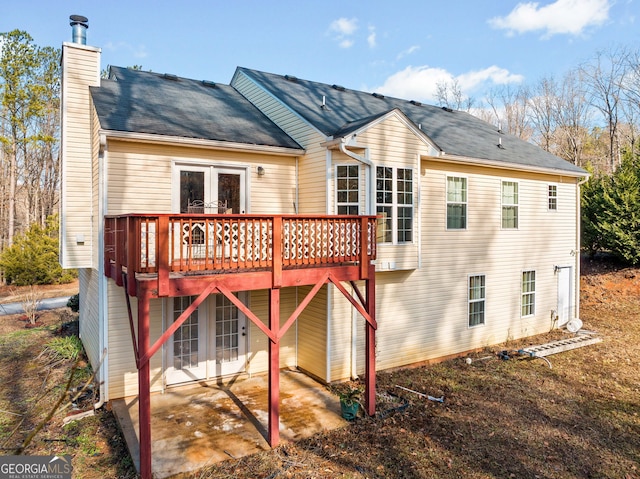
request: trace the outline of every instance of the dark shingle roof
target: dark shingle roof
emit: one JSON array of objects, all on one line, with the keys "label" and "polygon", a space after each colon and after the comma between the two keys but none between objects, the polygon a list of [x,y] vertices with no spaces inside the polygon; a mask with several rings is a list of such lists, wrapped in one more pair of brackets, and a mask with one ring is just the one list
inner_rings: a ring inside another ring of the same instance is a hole
[{"label": "dark shingle roof", "polygon": [[102,80],[100,87],[91,87],[91,93],[102,128],[116,131],[142,133],[276,147],[302,149],[297,143],[242,96],[231,86],[118,67],[110,67],[109,80]]},{"label": "dark shingle roof", "polygon": [[329,137],[343,136],[394,109],[399,109],[438,147],[448,155],[480,159],[519,166],[557,170],[574,174],[587,174],[584,170],[530,143],[511,135],[497,132],[496,127],[466,112],[446,110],[442,108],[335,86],[243,68],[237,68],[286,104],[309,123]]}]

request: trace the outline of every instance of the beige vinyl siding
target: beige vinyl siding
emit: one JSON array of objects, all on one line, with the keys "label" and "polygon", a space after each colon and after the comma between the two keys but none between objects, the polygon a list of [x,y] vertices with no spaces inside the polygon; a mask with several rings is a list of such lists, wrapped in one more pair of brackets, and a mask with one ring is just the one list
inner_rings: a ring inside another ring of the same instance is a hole
[{"label": "beige vinyl siding", "polygon": [[94,370],[97,370],[102,354],[100,350],[100,344],[99,337],[101,333],[99,319],[99,301],[98,290],[99,274],[97,270],[86,268],[78,269],[79,283],[79,292],[80,306],[79,313],[80,317],[79,324],[79,333],[81,338],[88,358]]},{"label": "beige vinyl siding", "polygon": [[[109,214],[142,213],[166,213],[171,212],[172,187],[172,168],[172,163],[224,166],[246,167],[249,180],[248,198],[250,198],[249,211],[255,214],[290,214],[294,212],[293,205],[296,193],[295,174],[295,159],[287,157],[273,155],[240,153],[181,147],[172,147],[111,140],[109,144],[109,192]],[[262,166],[265,170],[265,174],[262,178],[257,175],[257,166]]]},{"label": "beige vinyl siding", "polygon": [[299,189],[299,203],[297,212],[301,214],[326,214],[327,210],[326,195],[327,197],[326,184],[327,173],[326,160],[327,149],[318,145],[325,140],[324,136],[276,98],[271,95],[241,71],[234,78],[232,84],[236,89],[284,131],[306,149],[304,157],[300,158],[298,167]]},{"label": "beige vinyl siding", "polygon": [[[419,187],[420,170],[419,157],[430,152],[430,146],[420,138],[396,115],[392,115],[357,135],[357,144],[369,148],[369,159],[377,166],[386,166],[395,168],[411,168],[413,172],[413,243],[399,244],[378,244],[376,270],[380,271],[391,270],[411,270],[419,267],[419,240],[420,236],[419,223]],[[375,169],[371,173],[374,177],[370,180],[375,182]],[[372,200],[375,209],[375,196]]]},{"label": "beige vinyl siding", "polygon": [[92,215],[96,213],[92,209],[92,160],[91,113],[89,87],[99,83],[100,49],[74,44],[64,44],[62,59],[63,78],[61,96],[62,117],[61,136],[64,140],[61,146],[62,167],[61,242],[61,264],[66,268],[75,268],[92,267]]},{"label": "beige vinyl siding", "polygon": [[[298,320],[298,366],[312,375],[321,380],[328,381],[326,364],[327,358],[327,286],[323,286],[318,292],[300,316]],[[303,300],[312,288],[312,286],[298,287],[299,302]]]},{"label": "beige vinyl siding", "polygon": [[[555,265],[576,267],[576,179],[558,176],[512,172],[487,168],[458,166],[423,160],[420,177],[422,194],[422,266],[414,271],[380,272],[376,274],[376,318],[378,325],[376,336],[376,368],[380,370],[407,365],[459,353],[550,330],[553,326],[551,312],[557,308],[557,277],[554,271]],[[331,327],[331,377],[333,381],[350,378],[352,314],[350,305],[344,301],[340,292],[333,291]],[[446,231],[446,175],[468,177],[468,224],[466,230]],[[478,274],[486,275],[485,324],[469,328],[468,323],[468,276]],[[503,180],[519,182],[519,229],[503,230],[501,226],[501,184]],[[521,318],[521,291],[522,273],[526,270],[536,270],[536,315]],[[364,373],[364,319],[358,315],[356,330],[357,337],[356,370],[358,374]],[[558,211],[548,211],[548,184],[556,184],[558,192]]]},{"label": "beige vinyl siding", "polygon": [[[268,371],[268,338],[253,322],[247,319],[249,330],[249,341],[247,355],[247,370],[251,375]],[[297,359],[296,343],[297,331],[297,324],[294,323],[281,340],[280,347],[280,368],[291,367],[296,367]],[[251,291],[250,309],[262,320],[264,324],[268,326],[268,290]],[[280,306],[281,310],[280,319],[281,327],[290,316],[296,308],[296,288],[283,288],[280,295]]]},{"label": "beige vinyl siding", "polygon": [[[109,314],[108,343],[109,373],[108,381],[109,387],[109,400],[138,394],[138,378],[129,323],[124,289],[116,286],[114,281],[108,280],[108,308]],[[162,330],[162,317],[163,305],[161,299],[151,299],[150,304],[150,340],[152,345],[160,337]],[[163,386],[162,375],[162,354],[159,350],[151,359],[150,365],[151,391],[161,391]],[[137,332],[137,297],[130,297],[134,324]]]}]

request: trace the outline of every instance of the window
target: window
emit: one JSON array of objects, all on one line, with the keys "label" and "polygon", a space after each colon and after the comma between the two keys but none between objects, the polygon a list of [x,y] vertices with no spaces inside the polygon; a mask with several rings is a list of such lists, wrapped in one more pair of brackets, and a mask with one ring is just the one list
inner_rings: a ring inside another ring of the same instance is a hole
[{"label": "window", "polygon": [[337,214],[359,215],[359,165],[339,165],[336,167],[337,197]]},{"label": "window", "polygon": [[521,315],[522,317],[535,315],[535,271],[524,271],[522,275],[522,300]]},{"label": "window", "polygon": [[555,185],[548,185],[548,210],[557,210],[557,186]]},{"label": "window", "polygon": [[470,328],[471,327],[485,324],[485,276],[482,275],[469,276],[468,291],[468,323]]},{"label": "window", "polygon": [[413,238],[413,170],[408,168],[376,167],[376,214],[381,217],[378,223],[378,242],[385,243],[402,243],[411,242]]},{"label": "window", "polygon": [[502,228],[507,229],[518,229],[518,183],[511,181],[502,181]]},{"label": "window", "polygon": [[413,189],[412,169],[400,168],[397,171],[397,197],[398,209],[397,232],[397,243],[412,242],[413,199]]},{"label": "window", "polygon": [[446,195],[447,201],[447,229],[466,229],[467,211],[467,179],[462,177],[447,177],[447,191]]}]

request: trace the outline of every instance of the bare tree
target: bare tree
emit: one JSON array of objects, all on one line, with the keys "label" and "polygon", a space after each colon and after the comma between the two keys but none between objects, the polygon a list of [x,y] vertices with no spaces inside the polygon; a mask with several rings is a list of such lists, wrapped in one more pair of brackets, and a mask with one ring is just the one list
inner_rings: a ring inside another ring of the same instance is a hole
[{"label": "bare tree", "polygon": [[449,108],[455,110],[465,111],[469,112],[473,106],[474,100],[464,94],[458,80],[454,79],[450,82],[438,82],[436,85],[436,97],[438,101],[438,106]]},{"label": "bare tree", "polygon": [[532,89],[532,95],[529,101],[530,108],[529,109],[530,123],[533,130],[533,140],[542,148],[547,151],[552,151],[556,141],[554,136],[557,129],[557,123],[559,116],[559,109],[558,86],[553,77],[548,77],[540,80]]},{"label": "bare tree", "polygon": [[618,131],[623,85],[626,80],[628,61],[627,62],[628,53],[625,48],[618,48],[597,52],[593,59],[580,67],[583,77],[584,84],[590,104],[600,112],[605,122],[609,143],[608,147],[609,167],[612,172],[620,163],[620,143],[618,135]]},{"label": "bare tree", "polygon": [[490,90],[487,96],[487,101],[495,116],[499,129],[527,141],[531,139],[532,135],[532,129],[528,118],[529,100],[530,95],[526,87],[519,87],[515,89],[508,85],[499,88]]}]

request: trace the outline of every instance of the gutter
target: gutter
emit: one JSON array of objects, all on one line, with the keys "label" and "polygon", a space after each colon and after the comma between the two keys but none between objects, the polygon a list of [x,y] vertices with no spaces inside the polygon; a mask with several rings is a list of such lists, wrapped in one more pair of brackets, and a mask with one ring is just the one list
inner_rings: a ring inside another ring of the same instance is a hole
[{"label": "gutter", "polygon": [[110,138],[124,141],[143,142],[166,145],[176,145],[216,149],[228,151],[235,151],[265,153],[282,156],[303,156],[307,152],[302,148],[290,148],[286,147],[238,143],[234,142],[183,137],[167,136],[156,134],[129,132],[100,129],[100,135],[104,135]]}]

